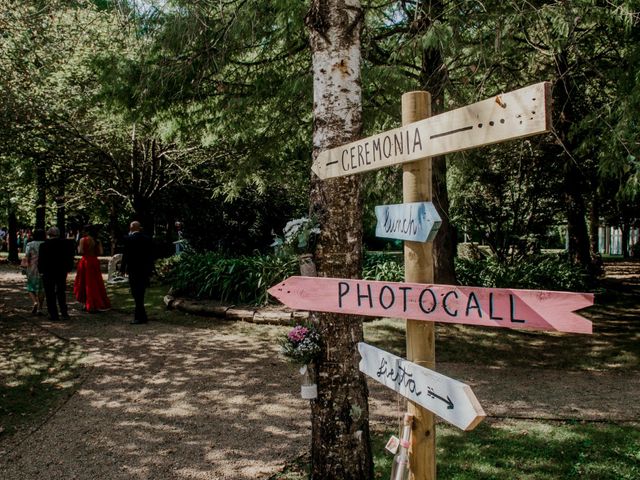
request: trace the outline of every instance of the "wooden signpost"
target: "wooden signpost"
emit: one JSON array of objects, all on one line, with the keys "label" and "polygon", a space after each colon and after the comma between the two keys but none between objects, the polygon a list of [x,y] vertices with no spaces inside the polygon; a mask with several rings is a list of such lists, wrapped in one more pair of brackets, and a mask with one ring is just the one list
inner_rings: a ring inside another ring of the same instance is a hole
[{"label": "wooden signpost", "polygon": [[[435,371],[435,321],[503,327],[583,333],[592,333],[592,323],[572,312],[593,304],[593,295],[578,293],[466,287],[434,285],[432,242],[437,226],[434,216],[431,236],[419,235],[412,211],[406,212],[407,204],[432,201],[431,157],[547,132],[551,129],[551,91],[549,83],[543,82],[435,116],[430,116],[430,95],[426,92],[410,92],[402,95],[402,127],[319,153],[311,169],[322,180],[402,164],[403,170],[403,205],[379,207],[389,214],[387,225],[396,226],[394,234],[400,231],[410,237],[389,237],[404,239],[405,283],[380,282],[312,277],[291,277],[268,291],[289,307],[305,310],[406,318],[407,362],[369,346],[359,345],[363,355],[362,372],[384,378],[384,383],[410,398],[409,411],[413,416],[410,463],[413,480],[436,480],[434,412],[447,419],[445,410],[454,410],[457,402],[467,402],[468,419],[452,418],[464,428],[473,428],[485,415],[467,386],[450,379],[441,379]],[[416,379],[420,374],[425,387],[412,383],[407,375],[409,368]],[[401,371],[405,386],[397,385],[396,373]],[[384,371],[387,365],[395,370],[392,375]],[[377,220],[385,226],[385,212]],[[460,398],[452,393],[460,389],[464,392]],[[425,392],[430,401],[419,398]]]},{"label": "wooden signpost", "polygon": [[422,120],[320,153],[312,165],[312,170],[319,178],[324,179],[353,174],[467,149],[547,132],[550,128],[550,83],[543,82]]},{"label": "wooden signpost", "polygon": [[572,312],[593,305],[594,294],[584,293],[473,287],[328,278],[293,276],[270,289],[269,293],[286,305],[294,309],[381,317],[404,318],[416,320],[518,329],[553,331],[592,334],[592,322]]},{"label": "wooden signpost", "polygon": [[415,203],[376,206],[375,211],[377,219],[376,234],[377,237],[420,242],[428,242],[433,241],[442,222],[435,207],[432,202],[413,202]]},{"label": "wooden signpost", "polygon": [[445,376],[434,371],[420,366],[370,345],[361,342],[357,345],[362,358],[359,365],[360,371],[412,401],[423,406],[446,421],[463,430],[472,430],[484,419],[486,415],[469,386],[463,383]]}]

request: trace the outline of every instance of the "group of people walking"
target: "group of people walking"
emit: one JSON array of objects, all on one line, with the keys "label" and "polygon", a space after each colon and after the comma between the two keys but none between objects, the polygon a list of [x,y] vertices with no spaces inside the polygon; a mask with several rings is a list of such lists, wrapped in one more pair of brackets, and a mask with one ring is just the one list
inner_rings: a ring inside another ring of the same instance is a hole
[{"label": "group of people walking", "polygon": [[[43,309],[46,299],[47,312],[51,322],[69,318],[66,300],[66,283],[68,274],[74,268],[75,242],[71,239],[60,238],[59,228],[51,227],[45,235],[43,230],[34,230],[32,241],[27,244],[22,264],[27,278],[26,288],[33,305],[32,314],[44,314]],[[102,276],[99,258],[103,253],[103,249],[94,229],[88,227],[79,242],[77,250],[81,257],[77,265],[76,275],[73,289],[75,298],[82,306],[83,310],[93,313],[110,309],[111,305]],[[121,271],[123,275],[128,274],[131,292],[135,302],[135,312],[132,324],[148,323],[144,302],[145,293],[153,267],[153,251],[151,239],[143,233],[141,224],[135,221],[130,224],[129,234],[125,240]]]}]

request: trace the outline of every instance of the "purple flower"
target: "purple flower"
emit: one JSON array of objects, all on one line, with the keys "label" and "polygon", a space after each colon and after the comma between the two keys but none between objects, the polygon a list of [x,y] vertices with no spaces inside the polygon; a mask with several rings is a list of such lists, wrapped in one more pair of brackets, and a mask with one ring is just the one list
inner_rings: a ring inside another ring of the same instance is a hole
[{"label": "purple flower", "polygon": [[293,342],[298,343],[303,341],[310,330],[306,327],[299,325],[291,330],[288,334],[288,339]]}]

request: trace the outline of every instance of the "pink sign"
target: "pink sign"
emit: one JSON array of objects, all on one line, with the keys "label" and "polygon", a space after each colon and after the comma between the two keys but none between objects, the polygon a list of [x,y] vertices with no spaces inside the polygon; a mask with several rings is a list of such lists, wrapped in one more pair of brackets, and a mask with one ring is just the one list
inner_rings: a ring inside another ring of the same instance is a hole
[{"label": "pink sign", "polygon": [[593,305],[593,294],[568,292],[472,287],[327,278],[293,276],[270,289],[269,293],[289,307],[300,310],[317,311],[381,317],[395,317],[418,320],[532,330],[547,330],[574,333],[592,333],[592,322],[572,312]]}]

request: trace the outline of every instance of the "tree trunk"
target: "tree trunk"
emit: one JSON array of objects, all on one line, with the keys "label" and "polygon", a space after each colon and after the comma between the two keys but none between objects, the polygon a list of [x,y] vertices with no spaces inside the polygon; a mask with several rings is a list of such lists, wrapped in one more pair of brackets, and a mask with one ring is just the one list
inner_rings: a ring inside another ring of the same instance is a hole
[{"label": "tree trunk", "polygon": [[[432,158],[433,202],[442,220],[438,233],[433,243],[434,269],[434,282],[440,284],[456,284],[455,267],[454,260],[456,255],[457,241],[457,232],[449,220],[449,202],[447,184],[447,167],[445,155]],[[447,72],[440,50],[433,48],[425,48],[422,53],[422,63],[420,75],[420,88],[430,93],[432,100],[431,110],[433,115],[444,112],[444,93],[447,80]],[[423,0],[420,5],[420,16],[419,29],[424,30],[428,29],[436,18],[442,20],[443,10],[442,0]]]},{"label": "tree trunk", "polygon": [[20,262],[18,248],[18,240],[17,236],[18,232],[17,218],[16,215],[15,206],[9,200],[8,205],[8,239],[7,237],[8,245],[8,261],[16,264]]},{"label": "tree trunk", "polygon": [[573,163],[569,163],[566,167],[564,183],[565,197],[565,205],[567,218],[568,238],[568,249],[570,257],[576,262],[590,270],[592,266],[591,261],[589,237],[586,222],[586,211],[581,186],[583,182],[580,181],[581,173]]},{"label": "tree trunk", "polygon": [[592,274],[594,270],[590,253],[590,243],[586,220],[586,209],[583,195],[588,192],[589,188],[588,180],[583,171],[586,167],[583,162],[578,166],[576,142],[575,135],[570,135],[571,128],[576,119],[576,110],[574,104],[578,102],[580,93],[571,78],[571,70],[566,54],[562,52],[556,56],[558,80],[554,90],[556,108],[554,112],[558,118],[554,128],[566,151],[564,155],[565,159],[564,184],[565,210],[567,218],[568,240],[568,252],[571,259],[586,268]]},{"label": "tree trunk", "polygon": [[[311,478],[332,480],[372,479],[373,470],[369,431],[368,392],[365,378],[358,370],[359,356],[356,343],[363,340],[362,322],[360,318],[334,314],[314,314],[324,341],[324,348],[317,365],[318,399],[312,403],[312,465]],[[314,130],[313,135],[314,159],[320,151],[357,139],[362,127],[360,67],[360,38],[363,16],[359,0],[312,0],[306,23],[309,29],[313,61],[314,87]],[[322,181],[313,177],[309,211],[319,219],[322,231],[316,253],[319,275],[346,278],[360,278],[362,262],[362,208],[361,179],[356,175]]]},{"label": "tree trunk", "polygon": [[109,210],[109,222],[110,244],[110,249],[111,255],[117,254],[117,246],[119,238],[118,218],[118,214],[116,205],[115,200],[111,198]]},{"label": "tree trunk", "polygon": [[590,248],[593,253],[598,254],[600,245],[599,244],[599,227],[600,229],[599,208],[598,200],[595,196],[592,200],[589,211],[589,228],[590,244]]},{"label": "tree trunk", "polygon": [[58,181],[58,188],[57,195],[55,199],[56,205],[56,225],[60,232],[60,238],[66,238],[66,201],[65,197],[66,191],[66,186],[64,177],[60,177]]},{"label": "tree trunk", "polygon": [[631,230],[631,223],[629,219],[624,218],[623,221],[621,231],[622,235],[621,240],[621,252],[624,259],[628,259],[630,255],[629,250],[629,242]]},{"label": "tree trunk", "polygon": [[150,211],[150,201],[141,194],[137,193],[133,195],[133,199],[132,204],[134,212],[134,219],[140,222],[147,233],[147,234],[151,235],[153,231],[153,218]]},{"label": "tree trunk", "polygon": [[38,160],[36,171],[36,211],[35,228],[45,230],[46,226],[46,168],[44,164],[41,160]]},{"label": "tree trunk", "polygon": [[442,223],[435,238],[433,243],[434,255],[434,282],[438,284],[444,284],[455,285],[457,282],[455,271],[455,259],[457,247],[457,233],[455,227],[450,223],[449,216],[449,202],[447,185],[446,180],[447,171],[446,160],[445,156],[433,157],[432,167],[433,193],[434,204],[442,220]]}]

